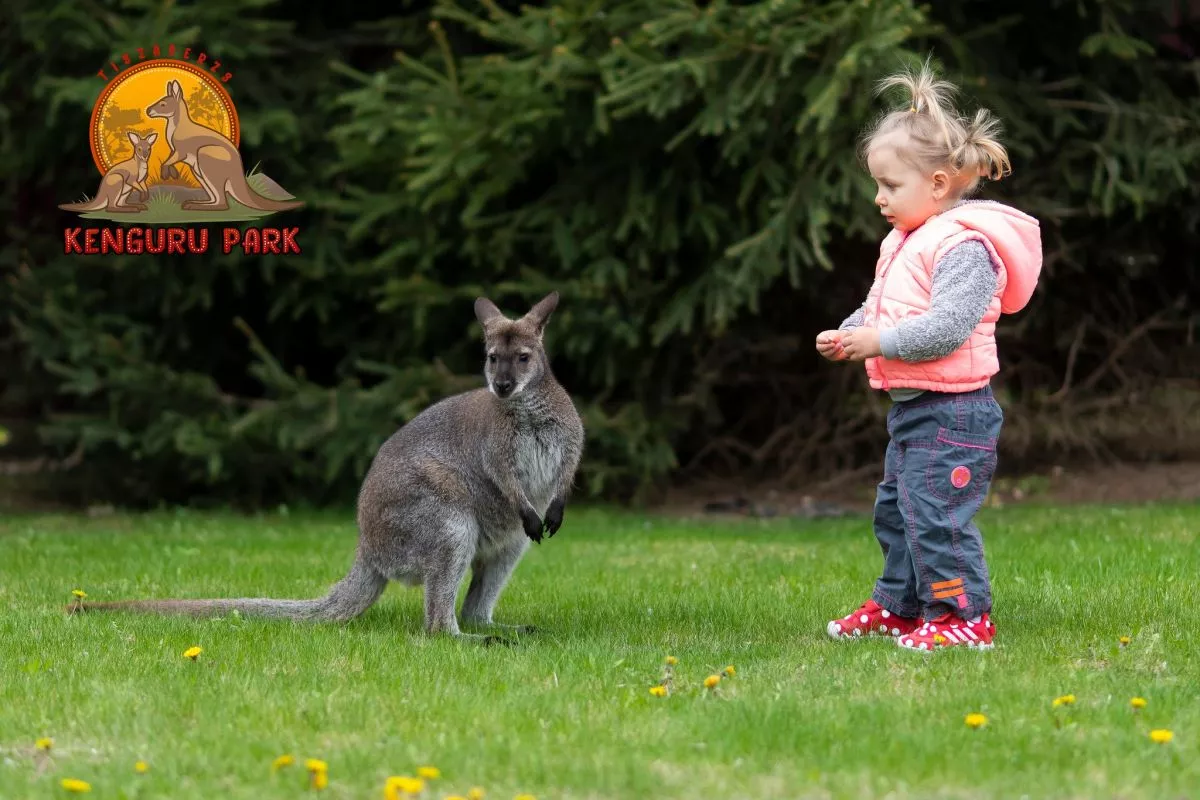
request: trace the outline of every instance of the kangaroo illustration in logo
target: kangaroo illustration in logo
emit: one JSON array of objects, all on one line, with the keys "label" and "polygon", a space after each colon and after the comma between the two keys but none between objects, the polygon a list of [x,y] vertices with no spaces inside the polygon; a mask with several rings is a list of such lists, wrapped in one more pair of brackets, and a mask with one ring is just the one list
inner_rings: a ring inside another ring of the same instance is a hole
[{"label": "kangaroo illustration in logo", "polygon": [[234,143],[220,132],[198,123],[191,118],[179,81],[173,80],[167,82],[167,94],[146,109],[149,118],[162,118],[166,120],[165,140],[171,149],[170,156],[162,163],[161,176],[164,181],[178,176],[177,162],[186,163],[208,195],[207,201],[186,201],[180,206],[186,210],[220,211],[228,209],[228,197],[251,209],[263,211],[279,211],[301,207],[303,202],[295,200],[285,201],[273,200],[253,191],[245,178],[241,157]]},{"label": "kangaroo illustration in logo", "polygon": [[[147,206],[143,204],[149,197],[145,181],[148,174],[148,161],[153,144],[157,139],[157,133],[152,133],[144,138],[131,131],[127,133],[134,149],[133,156],[112,166],[102,178],[95,197],[90,201],[58,205],[60,209],[78,212],[89,212],[103,210],[111,212],[136,212],[146,210]],[[139,192],[142,203],[133,204],[126,202],[135,189]]]}]

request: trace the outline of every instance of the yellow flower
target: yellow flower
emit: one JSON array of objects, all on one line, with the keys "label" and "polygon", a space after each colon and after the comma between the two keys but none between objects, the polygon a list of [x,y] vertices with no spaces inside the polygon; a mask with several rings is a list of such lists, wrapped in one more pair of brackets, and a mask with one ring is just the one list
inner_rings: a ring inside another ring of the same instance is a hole
[{"label": "yellow flower", "polygon": [[1120,636],[1119,639],[1119,644],[1122,646],[1128,646],[1131,642],[1131,637],[1127,636]]},{"label": "yellow flower", "polygon": [[414,778],[407,776],[392,776],[387,779],[385,786],[385,798],[388,800],[399,800],[402,796],[419,794],[424,788],[424,781],[418,778]]},{"label": "yellow flower", "polygon": [[274,771],[294,764],[294,757],[290,754],[285,754],[276,758],[272,763],[272,771]]},{"label": "yellow flower", "polygon": [[443,799],[446,800],[467,800],[463,797],[458,795],[450,795]]},{"label": "yellow flower", "polygon": [[534,796],[530,794],[519,794],[514,797],[514,800],[537,800]]},{"label": "yellow flower", "polygon": [[710,689],[716,687],[719,683],[722,678],[718,675],[713,674],[707,677],[704,682],[704,686]]},{"label": "yellow flower", "polygon": [[1130,699],[1130,705],[1135,709],[1141,709],[1146,707],[1147,702],[1144,698],[1140,697],[1135,697]]},{"label": "yellow flower", "polygon": [[432,766],[425,766],[418,768],[417,773],[419,777],[429,780],[435,780],[441,777],[440,769]]},{"label": "yellow flower", "polygon": [[36,749],[48,751],[53,747],[53,739],[49,737],[44,737],[36,740]]},{"label": "yellow flower", "polygon": [[75,589],[71,592],[76,598],[83,599],[87,597],[87,593],[80,589]]},{"label": "yellow flower", "polygon": [[658,697],[662,697],[667,694],[667,690],[665,686],[661,685],[657,685],[650,687],[649,691],[652,696]]},{"label": "yellow flower", "polygon": [[1163,744],[1170,742],[1173,738],[1173,732],[1165,729],[1156,729],[1149,732],[1149,736],[1152,741],[1156,743]]},{"label": "yellow flower", "polygon": [[979,728],[985,725],[987,722],[986,716],[980,713],[972,713],[965,716],[965,724],[972,728]]},{"label": "yellow flower", "polygon": [[134,768],[137,773],[142,774],[146,773],[149,769],[149,766],[146,762],[138,760],[140,761],[135,762]]},{"label": "yellow flower", "polygon": [[468,800],[483,800],[485,793],[483,789],[479,787],[473,787],[468,792]]},{"label": "yellow flower", "polygon": [[732,665],[730,665],[724,668],[724,674],[730,677],[733,677],[736,673],[735,667]]},{"label": "yellow flower", "polygon": [[327,772],[328,768],[326,762],[318,759],[314,759],[310,758],[305,761],[305,766],[308,771],[313,772]]},{"label": "yellow flower", "polygon": [[311,784],[314,789],[321,790],[327,787],[328,783],[328,778],[327,771],[320,771],[310,772]]},{"label": "yellow flower", "polygon": [[194,646],[183,652],[183,657],[193,660],[196,660],[203,651],[199,646]]},{"label": "yellow flower", "polygon": [[1055,698],[1052,703],[1053,707],[1058,707],[1064,705],[1071,705],[1075,703],[1076,697],[1072,694],[1069,694]]},{"label": "yellow flower", "polygon": [[76,793],[87,793],[91,791],[90,784],[82,780],[71,778],[63,778],[60,784],[63,789],[69,792]]},{"label": "yellow flower", "polygon": [[676,665],[678,663],[678,659],[674,656],[670,655],[666,657],[666,664],[672,666]]},{"label": "yellow flower", "polygon": [[938,633],[934,635],[933,640],[937,645],[945,644],[946,638],[942,634]]}]

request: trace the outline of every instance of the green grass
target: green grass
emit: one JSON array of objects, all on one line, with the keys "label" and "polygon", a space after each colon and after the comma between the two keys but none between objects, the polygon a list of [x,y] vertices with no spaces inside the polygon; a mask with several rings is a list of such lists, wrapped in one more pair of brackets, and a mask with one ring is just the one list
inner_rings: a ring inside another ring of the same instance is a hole
[{"label": "green grass", "polygon": [[[491,799],[528,791],[539,798],[1179,797],[1200,787],[1199,507],[1114,509],[1003,509],[983,514],[996,596],[997,649],[919,655],[880,640],[840,643],[827,640],[823,624],[866,596],[880,557],[865,520],[702,523],[571,508],[559,535],[529,552],[500,601],[497,621],[537,624],[546,630],[506,648],[427,639],[421,632],[421,591],[393,586],[366,615],[344,626],[61,613],[73,587],[83,587],[92,599],[162,596],[317,595],[345,572],[355,541],[352,514],[241,516],[180,513],[114,517],[20,516],[0,520],[0,668],[0,797],[60,797],[63,776],[89,780],[97,798],[291,798],[305,787],[302,759],[318,757],[329,763],[328,798],[379,798],[386,777],[432,763],[444,772],[430,798],[483,786]],[[649,696],[667,654],[678,656],[675,693],[666,699]],[[707,694],[700,682],[729,663],[738,673]],[[268,765],[281,753],[295,754],[298,765],[273,775]],[[55,738],[50,760],[39,759],[32,745],[41,735]],[[1146,735],[1151,728],[1170,728],[1175,741],[1157,746]],[[988,726],[972,732],[963,723],[970,711],[988,715]],[[1051,709],[1054,696],[1076,694],[1075,706]],[[205,649],[196,663],[180,655],[193,644]],[[1129,709],[1133,695],[1150,703],[1138,716]],[[144,777],[132,772],[138,758],[151,764]]]},{"label": "green grass", "polygon": [[[222,211],[190,210],[183,209],[181,203],[170,196],[155,194],[150,197],[146,210],[137,212],[109,212],[103,210],[79,214],[82,218],[111,220],[131,225],[172,224],[253,221],[277,212],[252,209],[229,197],[227,209]],[[266,187],[261,173],[247,174],[247,183],[258,193],[270,198],[275,197]]]}]

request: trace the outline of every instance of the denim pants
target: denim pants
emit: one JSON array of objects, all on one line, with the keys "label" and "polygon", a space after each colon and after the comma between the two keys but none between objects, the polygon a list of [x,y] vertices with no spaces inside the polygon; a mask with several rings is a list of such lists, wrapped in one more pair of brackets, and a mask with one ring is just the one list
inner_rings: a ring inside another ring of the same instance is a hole
[{"label": "denim pants", "polygon": [[883,552],[884,566],[872,596],[880,606],[902,617],[933,619],[948,611],[968,620],[991,610],[991,590],[981,533],[973,521],[987,494],[997,463],[997,443],[1004,416],[989,386],[979,390],[958,394],[926,392],[913,399],[894,403],[886,419],[890,440],[886,451],[883,481],[878,485],[874,516],[874,531]]}]

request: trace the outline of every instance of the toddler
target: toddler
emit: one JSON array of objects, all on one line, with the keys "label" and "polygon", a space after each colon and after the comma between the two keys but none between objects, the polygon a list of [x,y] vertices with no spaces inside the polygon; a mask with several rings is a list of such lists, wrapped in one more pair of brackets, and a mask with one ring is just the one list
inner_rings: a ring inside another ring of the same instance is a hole
[{"label": "toddler", "polygon": [[966,199],[984,178],[996,180],[1011,172],[1007,151],[997,140],[999,124],[985,109],[966,120],[948,102],[955,87],[935,77],[926,65],[919,73],[894,75],[881,82],[880,90],[901,86],[911,97],[909,104],[882,117],[865,138],[863,152],[878,189],[874,201],[892,229],[882,242],[873,284],[863,305],[837,328],[817,335],[816,350],[828,360],[864,361],[871,388],[888,392],[893,402],[887,417],[889,440],[874,510],[874,531],[882,550],[883,568],[869,600],[853,612],[826,625],[831,638],[891,635],[900,647],[924,651],[956,646],[990,648],[995,635],[990,583],[981,535],[973,520],[988,491],[996,464],[1003,413],[990,390],[990,379],[999,369],[994,331],[1000,314],[1020,311],[1030,300],[1042,267],[1040,224],[1028,214],[996,202]]}]

